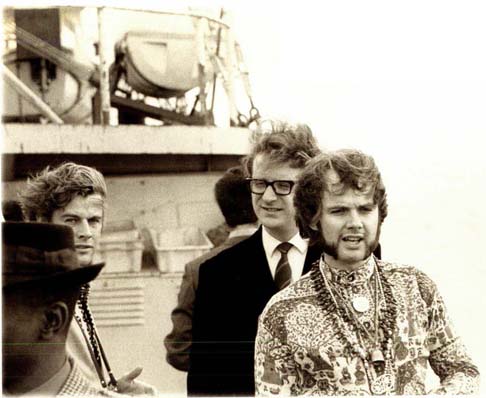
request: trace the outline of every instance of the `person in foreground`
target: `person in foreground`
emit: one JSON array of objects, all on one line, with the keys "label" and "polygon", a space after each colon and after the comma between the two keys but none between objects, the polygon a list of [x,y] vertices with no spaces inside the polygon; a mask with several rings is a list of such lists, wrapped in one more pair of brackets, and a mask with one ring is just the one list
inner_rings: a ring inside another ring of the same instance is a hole
[{"label": "person in foreground", "polygon": [[434,394],[477,394],[479,383],[479,373],[454,330],[441,297],[434,282],[416,268],[380,260],[371,255],[379,239],[381,225],[387,214],[386,190],[373,158],[356,150],[341,150],[320,155],[308,164],[299,179],[294,198],[299,228],[303,236],[322,239],[324,249],[322,256],[307,275],[274,296],[266,306],[259,320],[255,352],[255,379],[257,396],[318,394],[322,395],[392,395],[426,395],[425,382],[427,362],[440,379],[440,386],[429,393]]},{"label": "person in foreground", "polygon": [[[92,265],[97,244],[101,236],[104,223],[107,189],[103,175],[93,168],[68,161],[54,168],[48,167],[29,180],[20,196],[20,202],[25,220],[71,226],[74,232],[75,248],[81,267]],[[88,303],[90,284],[84,284],[81,291],[67,338],[68,352],[74,359],[85,376],[94,383],[100,383],[102,387],[116,388],[118,392],[130,395],[156,394],[156,390],[151,386],[137,379],[143,368],[138,367],[116,380],[111,370],[100,339]]]},{"label": "person in foreground", "polygon": [[192,344],[192,317],[195,297],[197,289],[199,276],[199,268],[201,264],[252,235],[257,230],[257,219],[252,207],[250,191],[241,166],[229,168],[215,185],[214,192],[217,203],[225,219],[226,224],[230,230],[228,237],[222,244],[212,249],[208,252],[186,264],[178,296],[178,302],[171,314],[173,328],[163,341],[167,351],[166,361],[178,370],[187,371],[189,367],[189,354]]},{"label": "person in foreground", "polygon": [[308,271],[322,250],[308,245],[308,241],[300,236],[296,223],[293,203],[294,185],[306,162],[320,152],[309,128],[304,125],[293,125],[275,122],[271,126],[271,131],[261,130],[256,133],[251,151],[247,159],[249,182],[255,214],[262,225],[253,235],[205,262],[200,266],[193,319],[193,344],[191,349],[187,388],[189,395],[213,396],[218,395],[254,395],[254,346],[258,317],[269,299],[279,290]]},{"label": "person in foreground", "polygon": [[3,330],[3,394],[10,395],[56,396],[60,395],[79,396],[119,396],[110,391],[94,387],[78,368],[75,362],[67,353],[66,340],[76,304],[82,285],[94,279],[102,268],[101,264],[85,266],[80,266],[76,253],[72,229],[66,226],[39,223],[7,222],[2,224],[2,250]]}]

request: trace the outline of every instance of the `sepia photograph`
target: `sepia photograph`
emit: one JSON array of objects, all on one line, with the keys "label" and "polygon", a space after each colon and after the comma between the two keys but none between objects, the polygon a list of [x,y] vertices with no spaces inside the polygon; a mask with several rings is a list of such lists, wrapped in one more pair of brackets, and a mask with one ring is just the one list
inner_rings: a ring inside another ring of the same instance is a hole
[{"label": "sepia photograph", "polygon": [[478,0],[392,2],[381,0],[258,2],[221,0],[54,2],[21,1],[2,4],[3,61],[1,86],[2,311],[2,396],[159,396],[164,397],[263,396],[460,395],[481,396],[485,389],[481,373],[486,367],[485,333],[486,239],[481,226],[486,224],[486,5]]}]

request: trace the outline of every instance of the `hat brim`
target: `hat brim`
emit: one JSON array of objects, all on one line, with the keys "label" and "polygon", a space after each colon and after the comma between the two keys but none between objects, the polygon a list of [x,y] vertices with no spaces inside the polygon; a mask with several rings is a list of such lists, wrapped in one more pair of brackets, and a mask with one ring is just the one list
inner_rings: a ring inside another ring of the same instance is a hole
[{"label": "hat brim", "polygon": [[48,284],[78,285],[80,286],[89,282],[96,278],[104,266],[104,263],[98,263],[78,268],[70,271],[54,273],[49,275],[43,275],[32,277],[32,275],[25,276],[19,275],[3,275],[2,282],[3,289],[9,289],[33,285]]}]

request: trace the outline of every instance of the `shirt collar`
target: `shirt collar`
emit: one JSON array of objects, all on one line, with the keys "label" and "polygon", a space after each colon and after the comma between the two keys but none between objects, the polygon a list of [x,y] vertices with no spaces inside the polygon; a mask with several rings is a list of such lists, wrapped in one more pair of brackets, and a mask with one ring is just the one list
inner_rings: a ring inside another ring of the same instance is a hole
[{"label": "shirt collar", "polygon": [[365,263],[358,268],[352,271],[343,270],[334,268],[328,265],[326,268],[326,273],[327,277],[331,279],[335,283],[343,285],[352,285],[364,283],[370,279],[374,271],[375,264],[375,260],[372,254]]},{"label": "shirt collar", "polygon": [[[262,239],[264,248],[266,253],[273,255],[278,245],[282,242],[270,235],[264,225],[262,228]],[[306,252],[308,245],[308,239],[303,239],[298,231],[292,238],[286,241],[290,243],[302,254]]]}]

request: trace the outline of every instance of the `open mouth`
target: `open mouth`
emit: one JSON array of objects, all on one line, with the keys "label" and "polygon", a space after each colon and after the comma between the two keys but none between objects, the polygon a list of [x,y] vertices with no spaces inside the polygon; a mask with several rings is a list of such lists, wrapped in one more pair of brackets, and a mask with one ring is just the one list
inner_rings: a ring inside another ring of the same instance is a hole
[{"label": "open mouth", "polygon": [[84,251],[87,250],[92,250],[93,248],[93,246],[87,245],[77,245],[75,246],[76,250]]},{"label": "open mouth", "polygon": [[351,243],[358,243],[362,241],[363,239],[363,237],[357,236],[346,236],[342,238],[343,241]]},{"label": "open mouth", "polygon": [[268,212],[277,212],[281,210],[277,208],[273,208],[263,207],[261,208]]}]

